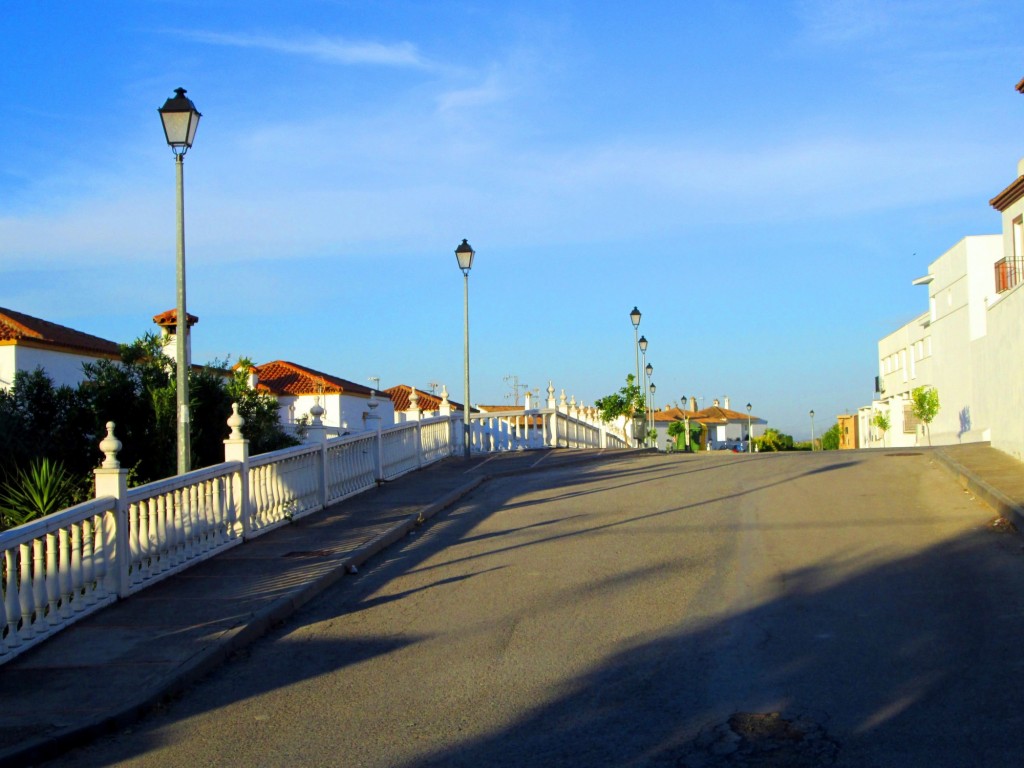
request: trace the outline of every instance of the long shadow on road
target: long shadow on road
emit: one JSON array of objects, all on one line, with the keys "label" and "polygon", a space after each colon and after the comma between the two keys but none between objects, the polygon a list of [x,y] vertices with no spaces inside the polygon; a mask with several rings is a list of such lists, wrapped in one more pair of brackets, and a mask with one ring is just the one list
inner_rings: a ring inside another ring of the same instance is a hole
[{"label": "long shadow on road", "polygon": [[[681,766],[685,768],[745,766],[893,765],[966,766],[1018,765],[1022,762],[1020,690],[1024,690],[1024,666],[1017,661],[1017,638],[1024,636],[1024,612],[1020,608],[1024,572],[1015,541],[989,530],[976,530],[884,565],[832,560],[784,573],[785,592],[768,602],[696,625],[688,623],[622,650],[586,672],[568,679],[545,701],[490,732],[423,751],[398,763],[403,766]],[[146,755],[174,747],[165,727],[403,649],[429,638],[413,635],[295,643],[288,636],[304,624],[333,621],[425,591],[449,589],[500,568],[490,567],[443,577],[421,587],[382,597],[373,596],[380,585],[409,573],[463,564],[480,556],[449,559],[443,567],[423,563],[447,547],[493,538],[493,554],[594,532],[607,526],[593,526],[502,547],[498,535],[469,533],[497,508],[492,497],[485,504],[472,498],[369,564],[363,575],[343,581],[264,642],[280,653],[258,653],[259,665],[229,664],[192,692],[140,727],[54,764],[99,765]],[[558,597],[566,602],[658,578],[665,567],[687,567],[683,562],[621,571],[611,562],[605,575]],[[567,494],[587,494],[594,481],[622,480],[625,485],[663,476],[661,466],[620,470],[609,466],[584,471]],[[618,521],[616,527],[732,497],[727,494]],[[760,490],[806,475],[847,468],[843,461],[762,482]],[[410,738],[401,719],[393,723],[395,739]],[[540,531],[574,516],[520,528]],[[998,626],[977,626],[979,616],[998,616]],[[711,471],[716,467],[680,465],[675,471]],[[552,488],[566,483],[565,473],[554,473]],[[354,702],[324,702],[324,706],[355,706]],[[529,488],[541,490],[545,485],[534,477]],[[517,496],[510,483],[507,501]]]}]

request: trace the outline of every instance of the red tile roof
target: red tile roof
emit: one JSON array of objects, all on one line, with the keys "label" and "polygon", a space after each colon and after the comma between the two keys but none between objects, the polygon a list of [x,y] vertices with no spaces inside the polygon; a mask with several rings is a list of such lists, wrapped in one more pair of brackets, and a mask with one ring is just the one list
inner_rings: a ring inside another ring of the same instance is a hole
[{"label": "red tile roof", "polygon": [[258,376],[257,389],[277,395],[303,395],[336,394],[357,395],[369,397],[372,391],[365,386],[286,361],[280,360],[252,367]]},{"label": "red tile roof", "polygon": [[[412,386],[402,384],[383,391],[392,400],[396,412],[407,411],[410,407],[410,398]],[[436,411],[440,409],[441,398],[417,389],[418,400],[418,407],[423,411]],[[461,410],[461,404],[449,399],[449,404],[453,412]]]},{"label": "red tile roof", "polygon": [[989,201],[991,206],[997,210],[1003,212],[1024,195],[1024,175],[1018,178],[996,196]]},{"label": "red tile roof", "polygon": [[0,344],[22,344],[29,346],[87,353],[108,358],[120,359],[120,349],[117,343],[5,308],[0,308]]},{"label": "red tile roof", "polygon": [[[153,322],[163,328],[176,328],[177,322],[177,309],[175,308],[153,316]],[[190,328],[198,322],[199,318],[191,313],[186,312],[188,327]]]},{"label": "red tile roof", "polygon": [[[725,409],[718,406],[712,406],[698,411],[685,411],[679,408],[668,409],[654,412],[654,420],[658,422],[682,420],[684,416],[692,421],[704,423],[747,422],[748,414]],[[758,417],[750,414],[749,418],[751,422],[766,423]]]}]

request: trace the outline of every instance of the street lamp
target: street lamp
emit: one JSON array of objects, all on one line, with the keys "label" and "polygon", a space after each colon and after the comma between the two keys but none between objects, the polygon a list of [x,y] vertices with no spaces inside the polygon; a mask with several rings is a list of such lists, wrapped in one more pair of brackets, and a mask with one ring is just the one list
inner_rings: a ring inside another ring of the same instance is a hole
[{"label": "street lamp", "polygon": [[473,263],[475,252],[464,238],[462,242],[455,250],[458,265],[464,276],[464,378],[465,408],[463,421],[464,425],[464,457],[468,459],[470,455],[471,428],[470,423],[471,414],[470,401],[469,338],[468,283],[468,275]]},{"label": "street lamp", "polygon": [[[656,390],[655,384],[652,381],[649,386],[651,407],[649,409],[650,417],[649,415],[650,422],[649,431],[654,429],[654,415],[653,411],[654,397]],[[648,375],[653,371],[649,364],[647,367]],[[657,443],[655,441],[655,447],[657,447]]]},{"label": "street lamp", "polygon": [[638,328],[641,318],[641,313],[635,305],[630,314],[630,318],[634,329],[634,344],[636,360],[636,383],[640,385],[640,369],[638,340],[637,337]]},{"label": "street lamp", "polygon": [[[641,336],[637,343],[637,346],[642,356],[644,368],[639,371],[637,383],[640,393],[644,397],[645,410],[647,410],[647,384],[648,380],[646,374],[646,351],[648,347],[648,342],[644,336]],[[643,418],[646,426],[647,420],[646,411]],[[644,437],[644,443],[646,446],[646,434]],[[643,374],[642,379],[639,374]]]},{"label": "street lamp", "polygon": [[749,402],[746,406],[746,408],[748,415],[748,424],[747,447],[747,453],[751,452],[752,442],[751,419],[751,414],[752,406]]},{"label": "street lamp", "polygon": [[811,450],[814,451],[815,449],[814,420],[815,413],[813,409],[809,412],[811,424]]},{"label": "street lamp", "polygon": [[177,246],[176,279],[177,296],[176,315],[177,420],[177,474],[187,473],[191,467],[190,444],[190,423],[188,385],[188,372],[189,364],[186,340],[188,329],[186,298],[184,228],[183,157],[192,145],[201,114],[197,110],[191,100],[185,96],[186,89],[176,88],[174,97],[166,100],[164,106],[158,109],[163,125],[166,140],[176,159],[177,223]]},{"label": "street lamp", "polygon": [[[647,407],[649,415],[650,424],[649,429],[653,429],[653,406],[654,408],[653,387],[651,390],[651,396]],[[650,383],[653,373],[653,366],[648,362],[645,367],[645,380]]]}]

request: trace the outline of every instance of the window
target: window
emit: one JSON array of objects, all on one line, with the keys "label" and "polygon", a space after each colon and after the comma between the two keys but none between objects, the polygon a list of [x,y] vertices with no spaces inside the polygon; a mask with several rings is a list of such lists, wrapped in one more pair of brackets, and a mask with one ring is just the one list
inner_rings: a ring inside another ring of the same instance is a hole
[{"label": "window", "polygon": [[920,420],[913,415],[913,406],[909,403],[904,405],[903,412],[903,432],[906,434],[912,434],[916,433]]}]

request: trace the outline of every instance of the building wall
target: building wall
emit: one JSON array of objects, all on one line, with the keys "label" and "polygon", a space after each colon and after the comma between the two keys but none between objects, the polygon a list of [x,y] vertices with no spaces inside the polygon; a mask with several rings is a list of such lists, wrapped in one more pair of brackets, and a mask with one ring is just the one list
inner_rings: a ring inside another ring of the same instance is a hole
[{"label": "building wall", "polygon": [[[367,425],[366,417],[370,410],[368,397],[351,395],[326,394],[320,395],[278,396],[280,421],[282,425],[293,426],[304,416],[310,421],[309,413],[319,397],[319,404],[324,410],[322,421],[325,426],[349,431],[354,433],[376,428],[375,424]],[[381,420],[381,427],[391,426],[396,422],[392,400],[385,395],[378,393],[376,399],[378,404],[375,410],[376,414]]]},{"label": "building wall", "polygon": [[981,400],[981,412],[995,414],[991,426],[991,441],[993,446],[1024,461],[1024,387],[1024,317],[1024,284],[1019,284],[1012,289],[1000,295],[999,300],[988,309],[988,333],[979,355],[978,375],[985,385],[984,396]]},{"label": "building wall", "polygon": [[20,371],[30,372],[41,366],[56,386],[66,385],[74,388],[86,378],[82,368],[84,363],[96,362],[99,358],[91,355],[69,353],[31,347],[20,344],[0,346],[0,388],[7,389],[12,385],[15,372]]},{"label": "building wall", "polygon": [[977,364],[975,345],[986,336],[987,324],[986,299],[995,291],[993,264],[1002,257],[1002,238],[998,235],[965,238],[930,265],[929,270],[935,277],[929,287],[934,313],[930,328],[933,348],[941,350],[941,358],[933,365],[931,385],[937,388],[941,407],[930,428],[932,443],[943,444],[988,440],[990,423],[978,400],[975,383],[985,386]]}]

